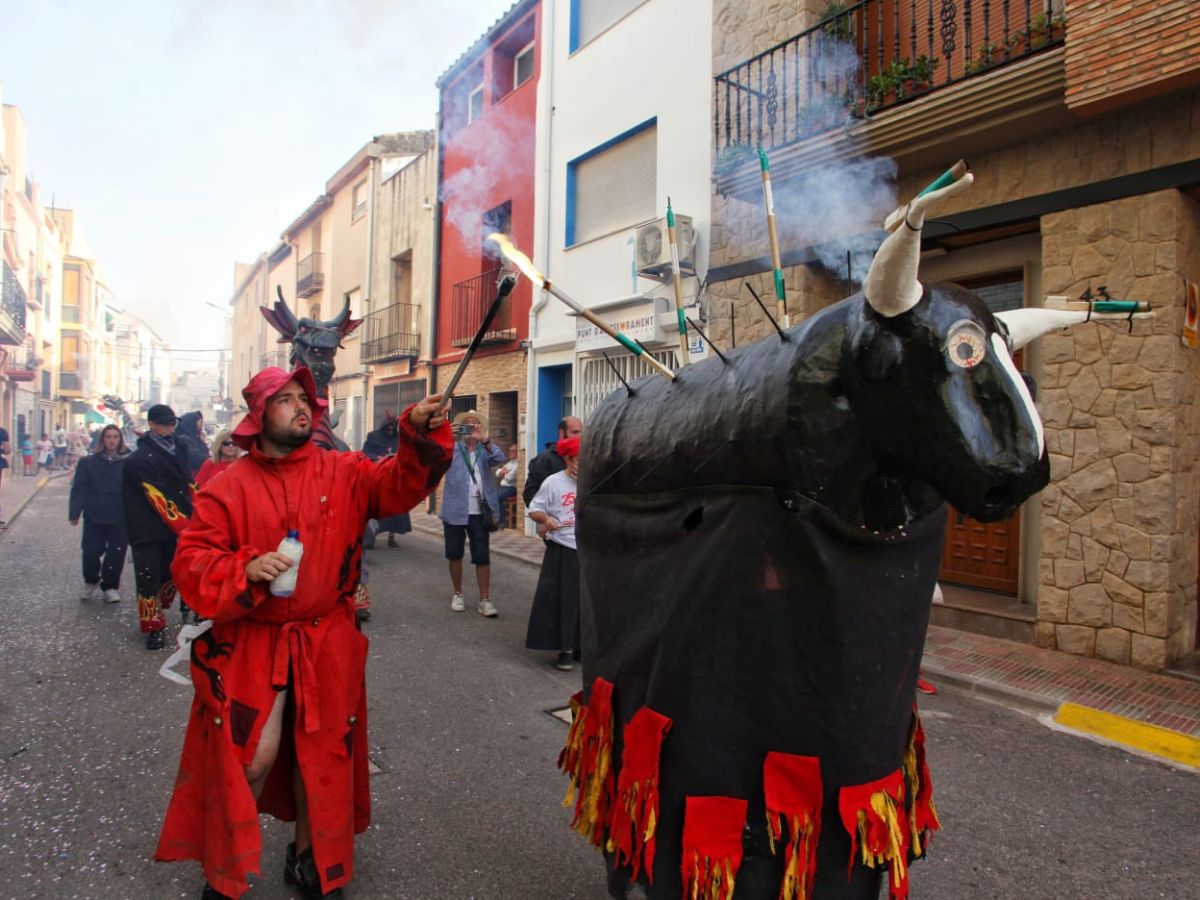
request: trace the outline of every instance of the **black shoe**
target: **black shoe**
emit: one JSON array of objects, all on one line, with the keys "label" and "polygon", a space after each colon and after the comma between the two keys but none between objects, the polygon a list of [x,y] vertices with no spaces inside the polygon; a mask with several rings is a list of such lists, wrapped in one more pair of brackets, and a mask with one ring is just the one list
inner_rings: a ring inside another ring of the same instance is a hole
[{"label": "black shoe", "polygon": [[342,900],[344,892],[339,888],[325,894],[321,893],[320,879],[311,848],[297,855],[294,842],[287,845],[284,874],[285,883],[296,888],[301,896],[307,900],[322,900],[327,897],[331,900]]},{"label": "black shoe", "polygon": [[358,608],[355,613],[357,623],[364,623],[370,621],[371,617],[371,611],[367,608]]},{"label": "black shoe", "polygon": [[146,636],[146,648],[149,650],[160,650],[164,648],[165,644],[165,636],[163,630],[149,632]]},{"label": "black shoe", "polygon": [[398,549],[399,545],[394,535],[394,534],[389,533],[387,544],[388,547],[394,549]]},{"label": "black shoe", "polygon": [[570,651],[561,651],[558,655],[555,667],[562,671],[573,671],[573,664]]},{"label": "black shoe", "polygon": [[210,885],[211,884],[206,883],[201,894],[201,900],[233,900],[233,899],[219,892]]}]

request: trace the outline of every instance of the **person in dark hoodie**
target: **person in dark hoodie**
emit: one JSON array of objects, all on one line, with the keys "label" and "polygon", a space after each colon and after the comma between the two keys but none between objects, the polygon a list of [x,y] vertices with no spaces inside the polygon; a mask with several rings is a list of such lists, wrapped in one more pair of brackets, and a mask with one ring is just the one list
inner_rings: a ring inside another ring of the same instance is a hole
[{"label": "person in dark hoodie", "polygon": [[[124,461],[122,496],[128,536],[134,562],[140,627],[146,638],[147,650],[161,649],[165,644],[165,616],[163,610],[174,600],[175,588],[170,573],[178,536],[186,529],[192,512],[192,468],[187,446],[175,438],[177,419],[170,406],[156,404],[147,411],[149,430],[138,439],[137,449]],[[181,604],[182,615],[186,617],[187,609]]]},{"label": "person in dark hoodie", "polygon": [[210,455],[210,451],[203,437],[203,417],[201,412],[196,411],[183,414],[179,417],[175,434],[177,443],[181,443],[187,447],[191,479],[195,480],[199,470]]},{"label": "person in dark hoodie", "polygon": [[96,452],[82,458],[76,465],[69,496],[69,522],[76,527],[83,518],[82,550],[83,588],[81,600],[103,599],[110,603],[120,602],[120,579],[127,551],[127,539],[122,499],[124,458],[130,455],[119,428],[113,424],[103,428]]}]

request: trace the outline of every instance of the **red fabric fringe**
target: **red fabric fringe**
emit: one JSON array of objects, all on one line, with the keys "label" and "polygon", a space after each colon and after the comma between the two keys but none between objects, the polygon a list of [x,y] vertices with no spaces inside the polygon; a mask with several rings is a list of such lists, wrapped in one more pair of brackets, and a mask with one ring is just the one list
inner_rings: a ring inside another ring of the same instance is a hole
[{"label": "red fabric fringe", "polygon": [[819,758],[772,751],[768,753],[764,765],[764,791],[768,828],[772,850],[783,835],[786,822],[788,841],[785,853],[784,875],[779,892],[779,900],[809,900],[816,871],[816,852],[820,834],[823,788]]},{"label": "red fabric fringe", "polygon": [[908,795],[911,799],[909,814],[911,844],[913,855],[919,857],[924,855],[933,832],[942,828],[934,805],[931,778],[925,748],[925,737],[919,714],[914,704],[908,747],[904,756],[903,769],[908,788]]},{"label": "red fabric fringe", "polygon": [[605,847],[614,791],[611,761],[613,731],[612,684],[598,676],[593,682],[587,707],[583,706],[581,691],[571,698],[573,720],[558,761],[559,768],[569,776],[570,783],[562,806],[576,806],[571,826],[599,850]]},{"label": "red fabric fringe", "polygon": [[616,865],[632,864],[631,883],[637,879],[643,859],[648,878],[652,884],[655,847],[655,836],[659,807],[659,763],[663,739],[672,726],[672,720],[647,707],[641,707],[623,729],[623,747],[620,771],[617,782],[617,796],[612,815],[608,848],[616,851]]},{"label": "red fabric fringe", "polygon": [[907,864],[910,834],[905,809],[905,787],[902,773],[899,769],[884,778],[861,785],[841,787],[839,794],[839,810],[842,821],[851,838],[849,870],[853,869],[856,855],[861,854],[861,862],[872,869],[885,864],[890,866],[889,890],[891,898],[906,898],[908,894]]},{"label": "red fabric fringe", "polygon": [[736,878],[742,858],[742,835],[746,820],[747,800],[713,796],[693,797],[686,797],[682,849],[683,896],[689,900],[729,900],[733,896]]}]

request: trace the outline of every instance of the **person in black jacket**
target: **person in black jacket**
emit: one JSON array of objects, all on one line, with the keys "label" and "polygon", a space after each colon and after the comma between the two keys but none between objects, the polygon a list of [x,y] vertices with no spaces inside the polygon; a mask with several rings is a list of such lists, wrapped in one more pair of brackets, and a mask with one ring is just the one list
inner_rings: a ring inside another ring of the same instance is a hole
[{"label": "person in black jacket", "polygon": [[194,481],[203,463],[210,457],[210,450],[203,437],[203,414],[199,411],[185,413],[179,417],[176,430],[175,437],[177,443],[186,446],[190,470],[190,477]]},{"label": "person in black jacket", "polygon": [[84,587],[81,597],[84,601],[102,598],[109,603],[120,602],[120,578],[126,555],[127,540],[122,497],[124,458],[129,455],[119,428],[109,424],[102,431],[97,452],[78,460],[70,489],[68,519],[73,526],[78,526],[82,515],[84,525],[81,545]]},{"label": "person in black jacket", "polygon": [[[166,623],[163,611],[174,599],[175,589],[170,573],[177,537],[187,526],[192,509],[191,469],[187,446],[175,440],[176,415],[168,405],[156,404],[148,410],[149,430],[138,439],[137,449],[125,460],[123,476],[123,504],[135,570],[140,628],[146,636],[146,649],[161,649],[165,643],[164,631]],[[182,616],[188,612],[181,602]]]},{"label": "person in black jacket", "polygon": [[[528,465],[526,480],[522,495],[525,507],[528,508],[544,480],[551,475],[564,470],[567,464],[556,451],[557,442],[547,443],[543,452],[537,455]],[[566,416],[558,422],[558,440],[570,438],[581,438],[583,431],[583,423],[578,417]],[[538,532],[540,536],[545,537],[544,529],[539,525]]]}]

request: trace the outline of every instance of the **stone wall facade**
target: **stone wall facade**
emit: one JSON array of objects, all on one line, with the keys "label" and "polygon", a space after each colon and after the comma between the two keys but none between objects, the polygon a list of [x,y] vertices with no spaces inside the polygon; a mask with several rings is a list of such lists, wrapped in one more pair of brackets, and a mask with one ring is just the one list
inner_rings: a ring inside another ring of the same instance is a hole
[{"label": "stone wall facade", "polygon": [[1042,540],[1039,573],[1037,640],[1044,646],[1154,669],[1189,652],[1195,646],[1198,512],[1197,467],[1198,410],[1195,384],[1200,372],[1200,354],[1180,344],[1184,295],[1182,276],[1196,273],[1200,205],[1173,189],[1042,217],[1043,283],[1047,292],[1076,296],[1103,277],[1112,296],[1150,300],[1155,318],[1134,322],[1131,334],[1118,324],[1085,325],[1042,338],[1041,407],[1052,468],[1052,483],[1041,495]]}]

